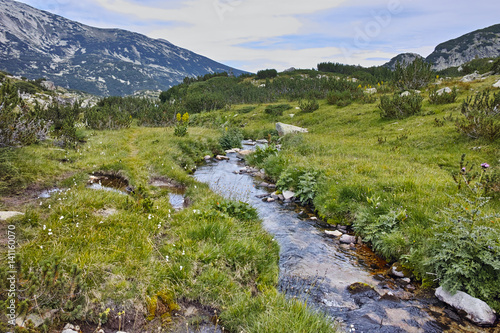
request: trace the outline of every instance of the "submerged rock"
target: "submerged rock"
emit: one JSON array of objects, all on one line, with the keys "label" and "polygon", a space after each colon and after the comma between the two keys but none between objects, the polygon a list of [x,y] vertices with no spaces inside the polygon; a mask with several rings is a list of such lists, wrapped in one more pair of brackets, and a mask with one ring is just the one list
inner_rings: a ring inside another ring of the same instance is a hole
[{"label": "submerged rock", "polygon": [[458,310],[464,311],[466,314],[466,318],[478,325],[486,326],[493,325],[496,320],[496,314],[485,302],[470,295],[464,292],[458,291],[453,295],[446,291],[442,287],[436,288],[435,294],[438,299],[448,304]]}]

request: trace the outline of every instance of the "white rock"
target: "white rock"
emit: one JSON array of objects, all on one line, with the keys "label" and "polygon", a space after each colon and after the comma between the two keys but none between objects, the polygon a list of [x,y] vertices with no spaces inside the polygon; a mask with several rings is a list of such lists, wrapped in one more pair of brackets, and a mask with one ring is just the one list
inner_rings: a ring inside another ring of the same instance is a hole
[{"label": "white rock", "polygon": [[266,139],[260,139],[255,142],[262,144],[267,144],[268,142],[268,140]]},{"label": "white rock", "polygon": [[492,85],[494,86],[492,87],[499,88],[500,88],[500,80],[498,81]]},{"label": "white rock", "polygon": [[400,94],[401,97],[408,96],[410,95],[410,92],[409,91],[405,91]]},{"label": "white rock", "polygon": [[22,215],[24,215],[24,213],[15,211],[0,211],[0,220],[6,220],[15,216]]},{"label": "white rock", "polygon": [[218,160],[229,160],[229,157],[222,155],[217,155],[216,158]]},{"label": "white rock", "polygon": [[288,200],[294,197],[295,195],[295,193],[291,191],[283,191],[283,193],[282,193],[285,200]]},{"label": "white rock", "polygon": [[343,235],[343,233],[337,230],[334,231],[326,230],[325,233],[326,234],[330,236],[339,237]]},{"label": "white rock", "polygon": [[340,242],[346,244],[356,243],[356,238],[357,237],[346,234],[343,234],[340,238]]},{"label": "white rock", "polygon": [[471,82],[475,80],[480,79],[482,76],[476,71],[477,72],[467,75],[466,75],[460,80],[463,82]]},{"label": "white rock", "polygon": [[279,135],[281,136],[292,133],[308,133],[308,131],[306,128],[302,128],[297,126],[286,124],[279,122],[277,123],[276,124],[276,131],[277,129]]},{"label": "white rock", "polygon": [[252,151],[250,150],[241,150],[238,152],[238,156],[242,158],[243,158],[248,155],[252,153]]},{"label": "white rock", "polygon": [[231,150],[225,150],[226,155],[227,154],[231,153],[235,153],[234,149],[229,149]]},{"label": "white rock", "polygon": [[466,318],[479,325],[493,325],[496,320],[496,313],[483,301],[473,297],[464,292],[458,291],[453,296],[441,287],[436,289],[435,295],[438,299],[459,310],[461,310],[467,313]]},{"label": "white rock", "polygon": [[368,89],[364,90],[364,93],[368,94],[372,94],[377,93],[377,89],[375,88],[366,88]]},{"label": "white rock", "polygon": [[436,94],[440,96],[441,95],[444,93],[451,93],[452,91],[452,89],[448,87],[446,87],[441,89],[440,89],[436,91]]}]

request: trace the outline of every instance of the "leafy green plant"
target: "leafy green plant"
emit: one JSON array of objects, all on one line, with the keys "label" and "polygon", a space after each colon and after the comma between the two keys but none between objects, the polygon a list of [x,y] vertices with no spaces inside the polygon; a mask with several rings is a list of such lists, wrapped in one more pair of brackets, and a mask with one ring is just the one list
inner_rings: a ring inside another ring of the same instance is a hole
[{"label": "leafy green plant", "polygon": [[463,166],[460,171],[460,175],[456,178],[460,191],[457,195],[450,197],[452,201],[450,207],[444,207],[441,211],[441,219],[436,221],[435,234],[428,247],[426,265],[435,275],[441,286],[452,294],[459,290],[466,292],[475,297],[485,300],[496,310],[500,310],[500,232],[493,226],[500,221],[500,214],[488,211],[487,206],[490,198],[484,196],[485,189],[483,182],[489,166],[486,162],[481,165],[482,170],[477,178],[469,176],[470,170]]},{"label": "leafy green plant", "polygon": [[391,238],[397,233],[400,227],[408,217],[406,210],[401,208],[392,208],[388,209],[383,207],[380,197],[371,196],[366,198],[368,205],[360,208],[357,210],[353,224],[354,230],[362,236],[364,241],[370,242],[375,250],[383,255],[387,259],[395,260],[402,254],[405,246],[405,241],[400,238],[398,244],[394,244]]},{"label": "leafy green plant", "polygon": [[438,95],[438,90],[436,86],[429,94],[429,102],[432,104],[437,104],[435,105],[454,103],[456,100],[458,93],[456,87],[453,88],[451,92],[444,92],[444,91],[439,94]]},{"label": "leafy green plant", "polygon": [[312,204],[315,197],[319,189],[318,181],[322,174],[319,170],[307,169],[288,168],[282,172],[276,184],[277,188],[282,191],[287,190],[295,191],[295,196],[302,205],[307,205]]},{"label": "leafy green plant", "polygon": [[378,106],[380,110],[380,114],[382,119],[402,119],[421,112],[423,97],[416,93],[411,93],[405,96],[400,96],[402,95],[396,93],[392,98],[386,95],[381,97],[380,102]]},{"label": "leafy green plant", "polygon": [[500,93],[495,93],[491,99],[489,89],[476,94],[475,96],[467,98],[462,104],[461,111],[464,118],[458,120],[456,123],[457,130],[462,133],[473,139],[484,138],[490,141],[494,141],[500,137]]},{"label": "leafy green plant", "polygon": [[183,137],[187,135],[188,133],[187,131],[189,119],[189,115],[187,112],[182,115],[178,112],[176,117],[177,121],[177,122],[174,129],[174,135],[179,137]]},{"label": "leafy green plant", "polygon": [[216,210],[226,214],[237,219],[244,221],[250,221],[256,219],[258,216],[256,209],[244,202],[239,201],[225,200],[226,199],[214,202],[214,207]]},{"label": "leafy green plant", "polygon": [[259,166],[257,167],[262,167],[266,159],[267,159],[271,156],[275,156],[279,153],[275,145],[265,145],[263,149],[262,147],[257,147],[255,151],[251,154],[247,156],[246,160],[249,164]]},{"label": "leafy green plant", "polygon": [[403,63],[397,62],[394,74],[394,79],[396,87],[402,90],[412,90],[419,89],[429,84],[434,76],[434,74],[431,69],[431,64],[426,62],[423,58],[417,57],[413,62],[409,63]]}]

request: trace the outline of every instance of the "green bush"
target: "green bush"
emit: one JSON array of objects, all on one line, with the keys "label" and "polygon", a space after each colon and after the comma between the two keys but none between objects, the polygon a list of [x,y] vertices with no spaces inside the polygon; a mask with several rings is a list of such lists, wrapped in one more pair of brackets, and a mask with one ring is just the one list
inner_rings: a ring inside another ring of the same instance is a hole
[{"label": "green bush", "polygon": [[319,109],[319,104],[317,100],[313,98],[310,98],[306,100],[300,100],[299,102],[299,106],[302,112],[309,113],[310,113],[318,109]]},{"label": "green bush", "polygon": [[279,153],[278,152],[277,148],[273,145],[266,145],[264,148],[258,147],[256,149],[253,153],[247,156],[246,160],[250,165],[254,165],[259,167],[263,167],[263,165],[266,159],[267,159],[271,156],[275,156]]},{"label": "green bush", "polygon": [[327,94],[326,98],[329,105],[336,105],[340,107],[344,107],[347,106],[352,103],[352,97],[350,91],[345,90],[343,91],[332,91]]},{"label": "green bush", "polygon": [[422,57],[418,57],[411,63],[396,63],[396,68],[394,74],[396,79],[394,79],[396,87],[402,90],[414,90],[419,89],[425,86],[430,83],[435,74],[431,69],[431,64],[426,62]]},{"label": "green bush", "polygon": [[219,142],[222,148],[226,150],[228,149],[237,148],[241,148],[242,146],[241,141],[243,140],[243,136],[241,130],[237,128],[230,128],[228,129],[226,128],[223,134],[219,140]]},{"label": "green bush", "polygon": [[386,95],[381,97],[380,102],[378,106],[380,110],[380,114],[382,119],[402,119],[421,112],[423,97],[416,93],[411,93],[406,96],[402,96],[396,93],[392,98]]},{"label": "green bush", "polygon": [[456,100],[458,93],[456,87],[453,88],[451,92],[448,93],[443,91],[441,94],[436,93],[438,90],[436,86],[429,94],[429,102],[432,104],[437,104],[435,105],[454,103]]},{"label": "green bush", "polygon": [[292,106],[288,104],[279,104],[277,105],[269,105],[265,108],[264,112],[269,115],[276,117],[281,116],[283,115],[284,111],[288,110],[292,108]]},{"label": "green bush", "polygon": [[484,138],[490,141],[494,141],[500,137],[500,93],[495,93],[491,99],[489,89],[476,94],[474,97],[469,97],[462,103],[461,112],[464,118],[458,120],[456,124],[457,130],[462,133],[473,139]]},{"label": "green bush", "polygon": [[273,78],[277,76],[277,71],[274,69],[267,69],[265,70],[261,70],[257,72],[257,79],[264,79]]},{"label": "green bush", "polygon": [[500,57],[498,58],[497,58],[495,62],[492,64],[491,71],[493,71],[494,74],[500,74]]},{"label": "green bush", "polygon": [[28,145],[45,140],[48,135],[51,121],[45,117],[40,117],[32,112],[19,97],[15,86],[8,81],[4,81],[0,89],[0,146],[23,146]]},{"label": "green bush", "polygon": [[239,201],[225,200],[226,199],[218,201],[213,205],[215,209],[232,217],[238,219],[242,221],[248,221],[257,220],[258,216],[256,209],[251,206],[247,203]]},{"label": "green bush", "polygon": [[313,170],[292,168],[288,168],[282,172],[276,184],[278,189],[282,191],[290,190],[295,192],[295,197],[299,200],[302,205],[307,205],[312,204],[315,197],[319,189],[318,181],[322,176],[321,171]]},{"label": "green bush", "polygon": [[486,300],[496,311],[500,311],[500,231],[493,225],[499,221],[500,215],[496,213],[488,213],[487,205],[490,199],[484,196],[485,190],[483,183],[489,165],[484,162],[480,176],[471,181],[466,175],[471,171],[464,167],[461,170],[459,186],[461,192],[451,198],[453,203],[441,211],[441,219],[436,222],[435,233],[428,246],[426,265],[430,271],[434,273],[440,284],[446,290],[453,293],[459,290],[481,299]]}]

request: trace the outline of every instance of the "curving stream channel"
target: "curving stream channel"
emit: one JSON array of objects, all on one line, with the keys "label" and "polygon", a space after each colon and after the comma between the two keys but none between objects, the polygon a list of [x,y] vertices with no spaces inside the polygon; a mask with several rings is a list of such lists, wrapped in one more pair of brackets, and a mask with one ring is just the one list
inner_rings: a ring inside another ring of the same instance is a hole
[{"label": "curving stream channel", "polygon": [[[212,161],[199,168],[194,175],[197,180],[209,184],[212,190],[228,198],[244,201],[256,208],[265,228],[280,245],[280,276],[279,289],[291,297],[295,297],[305,300],[310,305],[325,312],[337,320],[346,332],[494,332],[495,328],[481,328],[461,319],[459,315],[432,296],[418,291],[409,293],[413,286],[384,276],[389,266],[363,245],[350,245],[340,244],[337,238],[326,236],[324,225],[317,219],[293,204],[284,205],[277,202],[265,202],[259,197],[270,191],[256,185],[262,181],[245,174],[238,174],[245,165],[234,153],[230,153],[228,161]],[[365,288],[351,294],[348,287],[357,282],[367,284],[375,289]]]}]

